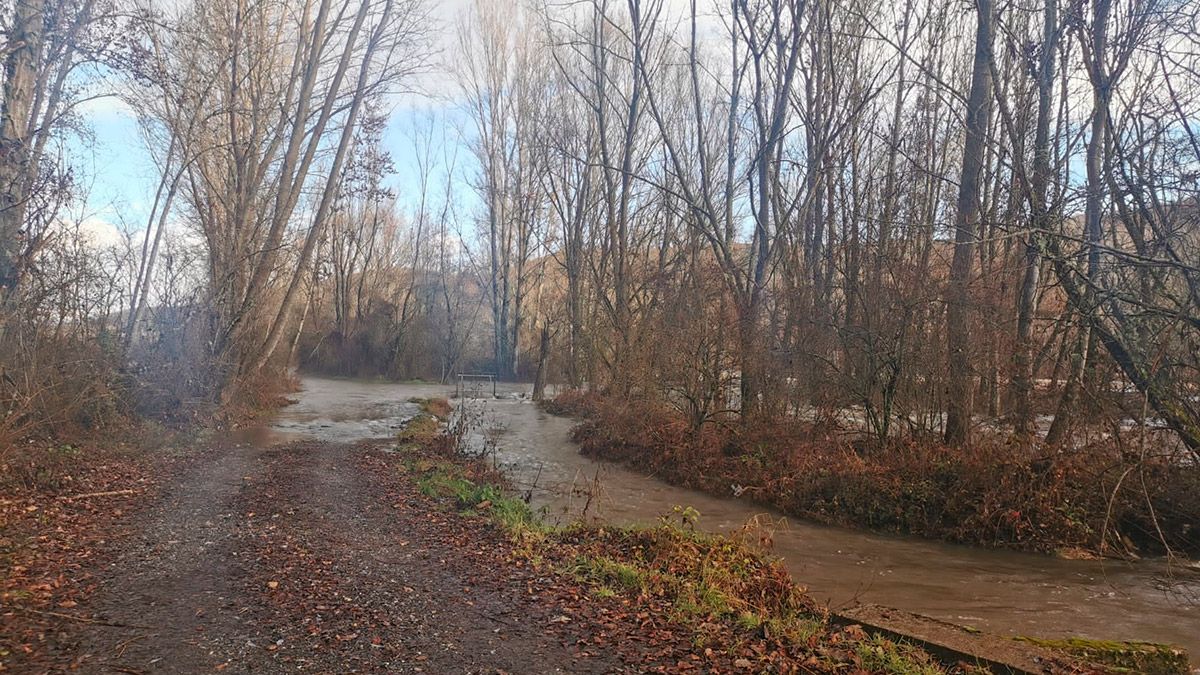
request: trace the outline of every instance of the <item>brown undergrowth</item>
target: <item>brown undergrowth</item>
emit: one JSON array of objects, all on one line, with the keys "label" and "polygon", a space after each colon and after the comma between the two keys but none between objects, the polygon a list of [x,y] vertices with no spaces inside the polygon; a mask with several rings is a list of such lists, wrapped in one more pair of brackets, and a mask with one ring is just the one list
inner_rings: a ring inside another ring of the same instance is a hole
[{"label": "brown undergrowth", "polygon": [[1193,556],[1200,554],[1200,534],[1193,529],[1200,520],[1200,468],[1167,455],[1146,459],[1108,447],[1027,451],[1012,443],[980,443],[966,449],[952,449],[937,443],[897,440],[881,444],[798,423],[708,424],[697,431],[669,407],[649,401],[606,399],[594,394],[568,392],[547,405],[552,412],[580,417],[574,436],[585,454],[623,462],[668,481],[720,495],[739,496],[821,522],[916,535],[967,544],[1048,552],[1070,548],[1112,555],[1172,551]]}]

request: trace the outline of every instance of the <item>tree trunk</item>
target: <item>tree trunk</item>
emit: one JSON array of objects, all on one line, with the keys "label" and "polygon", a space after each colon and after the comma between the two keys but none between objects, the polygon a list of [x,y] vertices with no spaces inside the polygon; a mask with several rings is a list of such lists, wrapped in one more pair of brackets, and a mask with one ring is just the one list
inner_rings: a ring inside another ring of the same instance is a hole
[{"label": "tree trunk", "polygon": [[1099,309],[1096,292],[1100,269],[1100,246],[1102,235],[1102,213],[1107,184],[1102,174],[1106,144],[1106,124],[1110,95],[1106,64],[1107,26],[1111,0],[1098,0],[1094,6],[1091,58],[1088,65],[1093,95],[1093,107],[1090,119],[1090,128],[1085,159],[1087,179],[1087,189],[1084,218],[1085,226],[1086,277],[1088,282],[1077,310],[1084,317],[1077,352],[1073,356],[1071,376],[1067,383],[1051,429],[1056,432],[1055,443],[1062,443],[1062,436],[1070,427],[1070,417],[1074,414],[1083,380],[1096,350],[1095,340],[1091,334]]},{"label": "tree trunk", "polygon": [[549,325],[547,324],[542,327],[539,350],[538,360],[532,395],[534,401],[542,401],[544,397],[547,374],[548,359],[550,352],[550,334]]},{"label": "tree trunk", "polygon": [[[392,2],[387,2],[376,29],[368,41],[364,50],[354,93],[346,116],[337,148],[311,227],[306,236],[296,270],[292,275],[277,313],[264,343],[259,349],[252,362],[250,372],[258,372],[265,366],[274,353],[284,333],[304,273],[309,264],[333,204],[343,166],[352,141],[355,127],[368,89],[367,85],[371,72],[369,67],[383,32],[388,26],[387,18],[392,8]],[[353,29],[347,39],[353,42],[370,6],[365,2],[361,7]],[[343,64],[339,72],[346,71]]]},{"label": "tree trunk", "polygon": [[1051,167],[1049,131],[1058,47],[1058,0],[1045,0],[1042,49],[1037,73],[1038,109],[1035,130],[1033,172],[1031,178],[1034,225],[1025,242],[1022,277],[1018,300],[1018,312],[1012,396],[1014,409],[1014,424],[1016,436],[1024,442],[1029,442],[1034,432],[1032,403],[1034,371],[1033,366],[1033,325],[1040,279],[1042,239],[1053,224],[1048,204]]},{"label": "tree trunk", "polygon": [[955,244],[950,275],[947,302],[947,337],[949,374],[945,442],[960,446],[969,440],[973,391],[970,358],[971,334],[969,323],[970,285],[978,227],[981,213],[980,184],[992,107],[991,43],[994,6],[992,0],[977,0],[976,39],[971,84],[967,105],[962,177],[959,188],[955,226]]},{"label": "tree trunk", "polygon": [[5,78],[2,107],[0,111],[0,307],[4,306],[18,283],[28,179],[29,139],[28,132],[36,79],[36,60],[41,49],[45,0],[17,0],[7,39],[8,56],[5,62]]}]

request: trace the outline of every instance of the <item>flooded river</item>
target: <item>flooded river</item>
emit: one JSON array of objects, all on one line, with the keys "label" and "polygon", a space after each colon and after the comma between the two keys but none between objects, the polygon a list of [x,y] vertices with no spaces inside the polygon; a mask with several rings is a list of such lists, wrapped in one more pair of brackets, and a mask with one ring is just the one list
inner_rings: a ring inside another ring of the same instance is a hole
[{"label": "flooded river", "polygon": [[[1194,570],[1172,570],[1164,562],[1069,561],[1042,556],[941,544],[917,539],[876,535],[790,519],[774,534],[774,550],[814,597],[836,608],[860,602],[882,604],[997,633],[1057,637],[1075,635],[1097,638],[1168,642],[1188,648],[1195,662],[1200,654],[1200,585]],[[550,519],[574,517],[586,506],[589,514],[617,523],[651,523],[677,505],[694,507],[700,514],[700,528],[727,533],[763,512],[778,520],[782,516],[740,499],[724,499],[677,487],[609,463],[587,459],[570,440],[571,420],[546,414],[528,400],[517,397],[529,387],[500,384],[500,398],[487,400],[463,401],[482,420],[479,441],[494,444],[497,460],[520,486],[532,491],[534,505],[544,507]],[[447,396],[454,387],[305,378],[296,404],[284,409],[270,425],[241,432],[244,442],[263,443],[298,437],[343,441],[391,436],[418,410],[409,397]]]}]

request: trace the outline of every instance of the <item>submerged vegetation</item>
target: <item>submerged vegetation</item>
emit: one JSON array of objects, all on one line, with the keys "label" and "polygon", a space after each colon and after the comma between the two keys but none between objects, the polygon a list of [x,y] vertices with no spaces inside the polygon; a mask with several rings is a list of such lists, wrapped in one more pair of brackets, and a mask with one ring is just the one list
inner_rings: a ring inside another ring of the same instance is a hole
[{"label": "submerged vegetation", "polygon": [[398,435],[397,439],[402,448],[422,447],[436,442],[440,439],[446,438],[441,432],[442,420],[446,419],[450,412],[450,404],[445,398],[412,398],[409,402],[418,405],[420,412],[408,421]]}]

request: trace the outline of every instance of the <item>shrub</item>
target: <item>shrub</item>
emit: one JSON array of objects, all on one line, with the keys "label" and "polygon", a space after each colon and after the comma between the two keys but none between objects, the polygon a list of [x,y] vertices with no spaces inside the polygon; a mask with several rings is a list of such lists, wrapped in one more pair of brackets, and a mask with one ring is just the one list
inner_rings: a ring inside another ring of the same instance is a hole
[{"label": "shrub", "polygon": [[1137,461],[1108,446],[1095,446],[1040,455],[1004,443],[981,443],[962,449],[911,439],[869,443],[835,436],[792,422],[729,423],[692,429],[678,412],[649,401],[603,399],[589,394],[573,393],[550,409],[571,411],[583,418],[573,435],[585,454],[627,463],[678,484],[723,495],[738,493],[788,513],[821,521],[979,545],[1047,551],[1068,547],[1112,553],[1128,547],[1154,552],[1170,549],[1187,554],[1200,553],[1200,539],[1192,529],[1200,519],[1200,467],[1167,456]]}]

